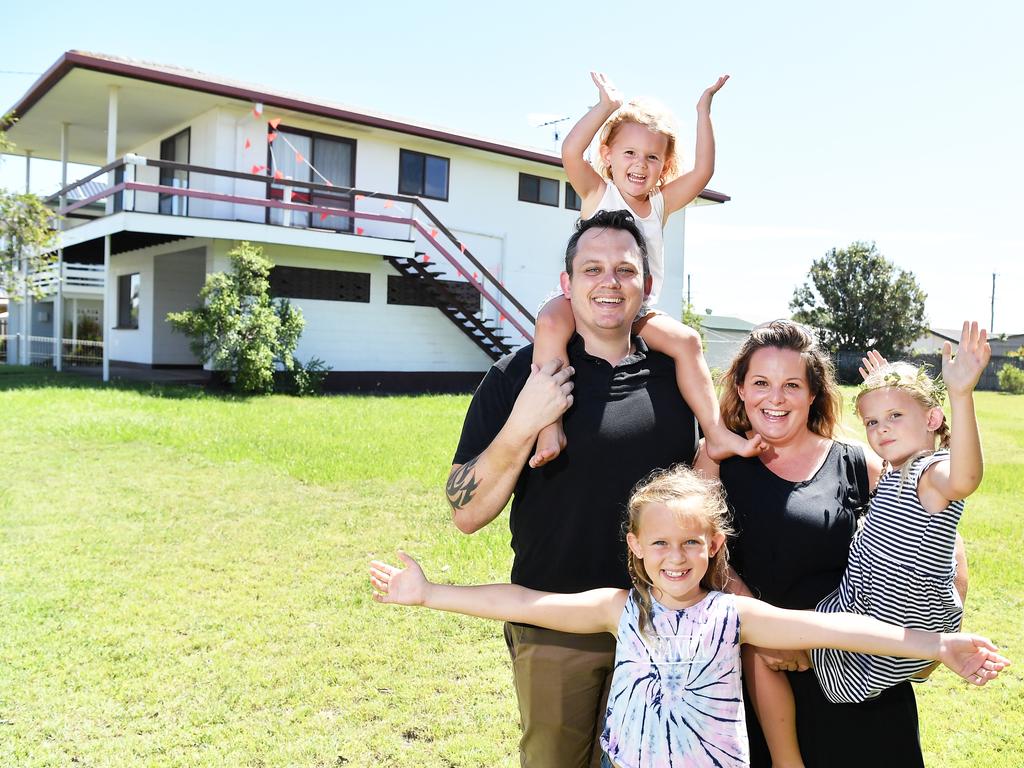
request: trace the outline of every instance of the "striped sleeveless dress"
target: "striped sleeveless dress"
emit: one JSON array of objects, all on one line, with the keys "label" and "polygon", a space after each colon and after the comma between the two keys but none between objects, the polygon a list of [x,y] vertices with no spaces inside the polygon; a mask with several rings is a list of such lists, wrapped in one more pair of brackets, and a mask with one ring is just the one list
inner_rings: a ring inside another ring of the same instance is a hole
[{"label": "striped sleeveless dress", "polygon": [[[847,612],[863,614],[891,624],[934,632],[957,632],[964,609],[952,582],[955,574],[954,548],[957,525],[964,508],[963,500],[955,501],[940,512],[932,515],[922,507],[916,490],[923,472],[937,462],[949,460],[949,451],[943,450],[915,460],[903,482],[900,471],[893,470],[880,480],[863,527],[852,542],[848,565],[838,588],[817,605],[818,612]],[[903,682],[930,665],[930,661],[863,654],[831,649],[816,649],[811,652],[817,677],[826,696],[834,703],[861,702],[878,696],[883,690]]]},{"label": "striped sleeveless dress", "polygon": [[711,591],[701,602],[682,610],[672,610],[653,600],[650,626],[643,635],[639,629],[639,609],[633,589],[628,595],[618,629],[615,661],[601,746],[618,768],[738,768],[750,765],[742,695],[738,615],[732,595]]}]

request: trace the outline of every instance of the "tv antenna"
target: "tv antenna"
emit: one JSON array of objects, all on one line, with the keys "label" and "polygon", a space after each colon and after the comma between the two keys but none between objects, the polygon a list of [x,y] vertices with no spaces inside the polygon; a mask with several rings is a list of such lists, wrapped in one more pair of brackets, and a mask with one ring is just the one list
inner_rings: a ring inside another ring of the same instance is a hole
[{"label": "tv antenna", "polygon": [[533,127],[537,128],[554,126],[552,130],[552,140],[556,149],[561,138],[560,128],[558,126],[562,123],[573,119],[569,116],[559,116],[555,114],[531,113],[526,116],[528,120]]}]

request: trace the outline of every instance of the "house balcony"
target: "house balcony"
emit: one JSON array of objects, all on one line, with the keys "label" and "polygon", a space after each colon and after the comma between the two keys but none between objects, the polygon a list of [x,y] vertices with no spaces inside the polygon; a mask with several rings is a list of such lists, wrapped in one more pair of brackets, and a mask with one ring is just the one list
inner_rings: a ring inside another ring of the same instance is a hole
[{"label": "house balcony", "polygon": [[[534,317],[419,198],[292,179],[255,166],[252,173],[127,155],[59,191],[46,200],[62,218],[58,241],[67,261],[95,261],[104,237],[114,239],[112,254],[177,239],[202,238],[294,246],[377,255],[391,262],[419,260],[432,263],[436,275],[470,284],[480,295],[487,312],[525,340],[532,341]],[[76,250],[90,257],[75,259]]]},{"label": "house balcony", "polygon": [[103,265],[68,263],[55,264],[30,274],[29,280],[35,296],[44,300],[58,293],[58,284],[63,281],[63,295],[99,299],[103,297],[105,281]]}]

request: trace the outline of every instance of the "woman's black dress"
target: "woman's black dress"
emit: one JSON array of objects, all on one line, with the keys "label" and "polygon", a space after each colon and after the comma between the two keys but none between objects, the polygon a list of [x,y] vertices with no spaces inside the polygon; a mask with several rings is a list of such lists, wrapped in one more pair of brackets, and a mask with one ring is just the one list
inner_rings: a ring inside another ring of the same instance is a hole
[{"label": "woman's black dress", "polygon": [[[862,448],[834,442],[823,465],[808,482],[786,481],[773,473],[757,458],[734,457],[721,463],[720,474],[734,518],[735,538],[730,541],[730,561],[754,595],[776,606],[793,609],[811,609],[838,586],[847,562],[848,552],[858,517],[867,511],[869,482]],[[918,715],[911,683],[904,683],[885,692],[879,698],[859,704],[831,704],[821,691],[813,671],[788,674],[796,699],[797,727],[801,751],[807,768],[886,767],[912,768],[923,765],[918,732]],[[752,768],[769,768],[770,757],[748,695],[747,718]]]}]

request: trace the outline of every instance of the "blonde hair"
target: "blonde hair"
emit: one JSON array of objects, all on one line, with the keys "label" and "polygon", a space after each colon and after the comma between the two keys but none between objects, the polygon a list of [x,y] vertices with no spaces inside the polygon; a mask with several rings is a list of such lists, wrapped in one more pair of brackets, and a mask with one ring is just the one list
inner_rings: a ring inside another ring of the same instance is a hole
[{"label": "blonde hair", "polygon": [[[677,153],[678,131],[673,116],[664,106],[655,101],[647,99],[634,99],[621,106],[604,124],[599,133],[599,146],[610,145],[622,124],[634,123],[645,127],[652,132],[662,134],[667,137],[666,154],[661,177],[658,181],[659,185],[669,182],[680,174],[680,161]],[[595,169],[602,178],[611,180],[611,171],[598,150],[594,163]]]},{"label": "blonde hair", "polygon": [[[662,504],[673,510],[679,518],[694,519],[707,530],[712,538],[720,534],[727,538],[733,534],[723,488],[718,480],[705,478],[684,465],[680,464],[666,470],[657,470],[643,480],[634,488],[627,506],[627,516],[624,526],[626,532],[638,536],[643,509],[652,504]],[[627,548],[627,562],[629,574],[638,598],[639,616],[639,628],[642,633],[649,629],[652,604],[651,589],[653,583],[644,566],[643,559],[636,556],[631,548]],[[725,541],[711,557],[708,569],[700,582],[702,588],[723,591],[728,581],[728,550]],[[702,502],[697,510],[682,510],[681,502],[694,498]]]},{"label": "blonde hair", "polygon": [[[895,389],[905,393],[926,410],[934,408],[942,408],[945,397],[945,390],[941,382],[931,377],[924,366],[918,367],[906,362],[897,361],[881,366],[870,373],[861,385],[854,403],[855,412],[860,413],[860,403],[863,396],[870,392],[888,388]],[[949,425],[943,412],[942,422],[934,432],[940,448],[949,449],[951,434]],[[906,481],[910,468],[917,459],[935,452],[927,450],[918,452],[904,462],[901,472],[901,486]]]},{"label": "blonde hair", "polygon": [[807,427],[813,432],[825,438],[832,439],[841,420],[842,394],[836,381],[834,364],[818,343],[816,336],[810,328],[794,321],[779,319],[756,327],[750,334],[720,379],[722,390],[720,405],[723,423],[731,430],[744,433],[752,428],[738,390],[745,380],[753,354],[763,348],[774,348],[798,352],[805,364],[808,385],[813,398],[809,410]]}]

